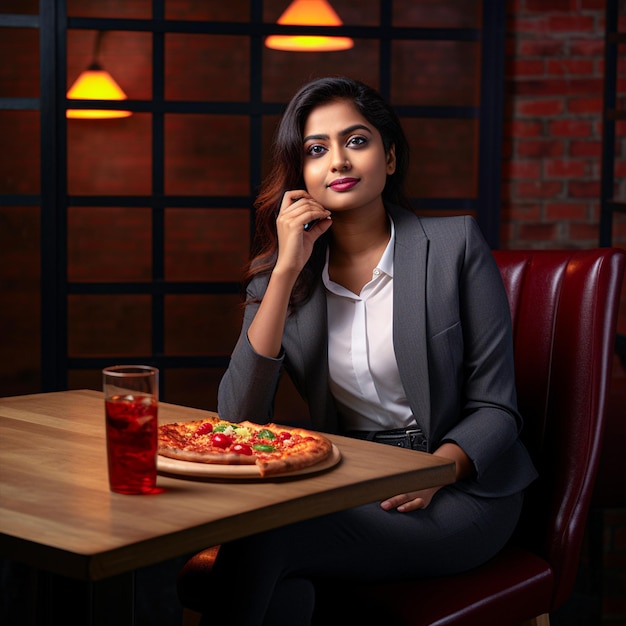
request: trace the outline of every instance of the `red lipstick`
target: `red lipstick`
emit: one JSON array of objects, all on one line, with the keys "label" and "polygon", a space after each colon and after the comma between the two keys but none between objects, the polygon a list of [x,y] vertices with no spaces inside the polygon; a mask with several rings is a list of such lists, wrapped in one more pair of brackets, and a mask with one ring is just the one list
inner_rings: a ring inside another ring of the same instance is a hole
[{"label": "red lipstick", "polygon": [[336,179],[329,184],[329,187],[336,191],[342,192],[347,191],[351,189],[358,184],[359,180],[358,178],[351,178],[348,177]]}]

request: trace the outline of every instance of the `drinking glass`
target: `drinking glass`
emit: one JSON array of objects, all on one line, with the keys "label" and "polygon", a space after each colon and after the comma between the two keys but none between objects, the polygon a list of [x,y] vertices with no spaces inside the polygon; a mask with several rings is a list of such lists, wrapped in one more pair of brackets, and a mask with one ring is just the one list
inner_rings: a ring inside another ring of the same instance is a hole
[{"label": "drinking glass", "polygon": [[102,369],[105,407],[106,431],[109,482],[111,491],[123,494],[147,494],[156,492],[158,417],[158,369],[150,366],[142,365],[119,365]]}]

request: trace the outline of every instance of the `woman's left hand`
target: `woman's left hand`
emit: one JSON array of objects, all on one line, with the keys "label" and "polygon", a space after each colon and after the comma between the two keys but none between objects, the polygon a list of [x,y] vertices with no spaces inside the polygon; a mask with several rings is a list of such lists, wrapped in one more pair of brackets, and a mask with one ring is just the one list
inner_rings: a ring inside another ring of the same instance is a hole
[{"label": "woman's left hand", "polygon": [[[432,488],[414,491],[394,496],[381,502],[380,506],[385,510],[390,510],[394,508],[399,512],[408,512],[420,509],[424,509],[429,506],[434,496],[442,486],[438,486]],[[449,461],[452,460],[455,462],[455,475],[457,481],[474,476],[474,468],[473,463],[460,446],[452,442],[446,442],[439,447],[432,455],[444,458]]]},{"label": "woman's left hand", "polygon": [[399,512],[408,512],[420,509],[425,509],[430,503],[433,497],[441,487],[434,487],[432,488],[414,491],[394,496],[385,500],[380,503],[381,508],[385,510],[390,510],[394,508]]}]

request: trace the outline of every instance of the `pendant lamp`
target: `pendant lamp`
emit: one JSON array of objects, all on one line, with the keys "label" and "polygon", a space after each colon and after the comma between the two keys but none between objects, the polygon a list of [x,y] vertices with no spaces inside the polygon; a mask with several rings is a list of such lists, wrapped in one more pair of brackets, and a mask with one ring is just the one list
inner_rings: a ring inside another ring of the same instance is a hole
[{"label": "pendant lamp", "polygon": [[[102,36],[102,30],[97,33],[92,62],[88,68],[80,74],[67,93],[67,99],[94,100],[104,100],[121,101],[126,100],[127,96],[111,75],[111,74],[102,68],[98,61],[99,52]],[[128,117],[132,115],[132,111],[122,110],[90,109],[68,109],[66,113],[67,118],[74,119],[108,119]]]},{"label": "pendant lamp", "polygon": [[[341,26],[343,23],[331,5],[325,0],[294,0],[277,20],[277,24],[286,25],[313,26]],[[287,51],[334,51],[350,49],[355,44],[351,38],[346,37],[303,35],[271,35],[266,38],[265,45],[269,48]]]}]

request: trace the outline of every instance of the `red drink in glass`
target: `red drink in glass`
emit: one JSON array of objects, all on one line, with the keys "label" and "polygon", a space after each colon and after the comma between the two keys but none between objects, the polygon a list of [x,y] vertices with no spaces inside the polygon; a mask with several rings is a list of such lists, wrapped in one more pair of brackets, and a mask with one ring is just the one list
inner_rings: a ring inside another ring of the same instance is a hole
[{"label": "red drink in glass", "polygon": [[157,418],[157,399],[147,395],[125,395],[109,397],[105,402],[107,445],[110,489],[115,492],[125,494],[143,494],[155,492],[157,472],[156,468],[158,423]]}]

